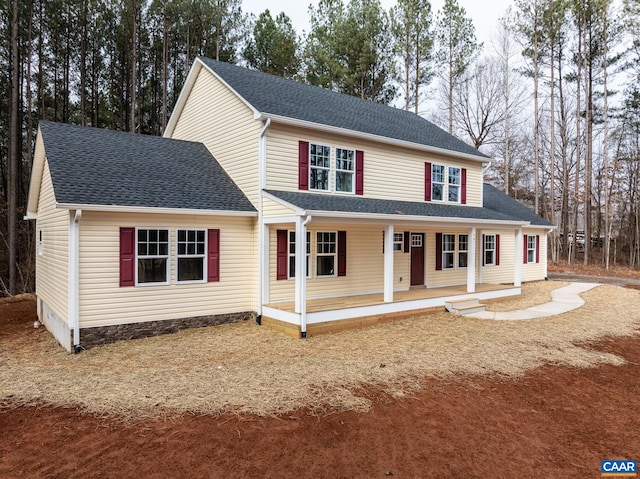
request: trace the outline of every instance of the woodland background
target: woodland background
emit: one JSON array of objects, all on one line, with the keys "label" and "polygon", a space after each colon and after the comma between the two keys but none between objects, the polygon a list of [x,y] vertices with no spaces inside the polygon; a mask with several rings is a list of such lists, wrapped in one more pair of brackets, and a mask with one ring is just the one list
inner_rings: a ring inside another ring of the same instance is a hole
[{"label": "woodland background", "polygon": [[24,220],[37,123],[41,119],[155,135],[161,135],[195,56],[202,55],[354,95],[419,113],[493,158],[487,179],[557,225],[550,237],[550,258],[584,262],[623,263],[636,268],[640,266],[640,6],[639,0],[516,0],[496,26],[491,42],[478,43],[473,22],[456,0],[446,0],[441,10],[433,12],[428,0],[400,0],[388,11],[376,0],[323,0],[309,10],[310,32],[297,34],[285,12],[264,12],[257,17],[243,13],[241,0],[9,0],[0,4],[0,177],[0,294],[13,294],[34,289],[34,224]]}]

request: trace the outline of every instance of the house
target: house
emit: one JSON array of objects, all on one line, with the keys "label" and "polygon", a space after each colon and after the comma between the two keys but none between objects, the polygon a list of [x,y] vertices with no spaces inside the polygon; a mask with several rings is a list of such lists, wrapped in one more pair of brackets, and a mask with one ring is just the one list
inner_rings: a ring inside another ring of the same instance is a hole
[{"label": "house", "polygon": [[522,282],[546,278],[547,234],[553,225],[482,180],[490,159],[415,114],[202,57],[195,60],[163,138],[40,122],[28,206],[28,217],[35,219],[38,238],[36,291],[39,317],[68,350],[190,327],[255,318],[258,322],[299,338],[415,314],[442,307],[447,299],[469,296],[490,299],[520,294]]}]

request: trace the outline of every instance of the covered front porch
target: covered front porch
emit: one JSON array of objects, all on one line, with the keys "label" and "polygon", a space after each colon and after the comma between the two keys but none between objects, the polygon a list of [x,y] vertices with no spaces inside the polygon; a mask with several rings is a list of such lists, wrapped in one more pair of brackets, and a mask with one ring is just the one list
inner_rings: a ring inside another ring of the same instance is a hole
[{"label": "covered front porch", "polygon": [[[362,294],[307,300],[306,309],[306,337],[401,319],[421,314],[443,310],[445,301],[466,298],[472,296],[480,300],[488,300],[513,296],[521,294],[521,288],[510,284],[494,284],[480,283],[475,285],[475,292],[470,294],[466,285],[426,288],[417,288],[404,291],[396,291],[392,302],[385,302],[384,293]],[[294,337],[301,337],[301,314],[296,312],[295,301],[274,303],[263,306],[263,324]]]}]

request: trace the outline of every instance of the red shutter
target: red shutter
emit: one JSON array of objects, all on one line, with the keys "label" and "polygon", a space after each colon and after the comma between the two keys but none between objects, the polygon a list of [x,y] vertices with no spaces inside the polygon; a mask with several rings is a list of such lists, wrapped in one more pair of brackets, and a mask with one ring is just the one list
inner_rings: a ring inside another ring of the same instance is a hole
[{"label": "red shutter", "polygon": [[406,231],[404,233],[404,252],[407,253],[410,251],[410,232]]},{"label": "red shutter", "polygon": [[540,261],[540,239],[539,235],[536,235],[536,263],[539,263]]},{"label": "red shutter", "polygon": [[464,167],[461,170],[461,203],[466,205],[467,201],[466,193],[467,183],[467,171]]},{"label": "red shutter", "polygon": [[442,270],[442,233],[436,233],[436,256],[435,260],[436,264],[436,270]]},{"label": "red shutter", "polygon": [[528,262],[528,235],[523,235],[523,264],[527,264]]},{"label": "red shutter", "polygon": [[220,229],[208,229],[207,250],[207,282],[220,282]]},{"label": "red shutter", "polygon": [[431,163],[429,162],[425,162],[425,201],[431,201],[432,181],[432,172]]},{"label": "red shutter", "polygon": [[122,287],[135,285],[135,228],[120,228],[120,286]]},{"label": "red shutter", "polygon": [[485,236],[486,235],[482,234],[482,249],[481,247],[482,253],[482,266],[485,266],[485,262],[486,256],[485,251],[486,245],[485,240]]},{"label": "red shutter", "polygon": [[338,231],[338,242],[337,246],[338,250],[338,276],[346,276],[346,270],[347,248],[347,235],[346,231]]},{"label": "red shutter", "polygon": [[363,174],[364,162],[364,152],[357,149],[356,154],[356,168],[355,181],[356,183],[355,188],[356,195],[363,195],[363,186],[364,178]]},{"label": "red shutter", "polygon": [[288,276],[288,234],[287,230],[277,230],[277,261],[276,266],[277,272],[277,280],[286,280]]},{"label": "red shutter", "polygon": [[308,190],[309,170],[309,143],[304,141],[299,141],[299,190]]},{"label": "red shutter", "polygon": [[496,233],[495,238],[495,265],[499,267],[500,261],[500,235]]}]

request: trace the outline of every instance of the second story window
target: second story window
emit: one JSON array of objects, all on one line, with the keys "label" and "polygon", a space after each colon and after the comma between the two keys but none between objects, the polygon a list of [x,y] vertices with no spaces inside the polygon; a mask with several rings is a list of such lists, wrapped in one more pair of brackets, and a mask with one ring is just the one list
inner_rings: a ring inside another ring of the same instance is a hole
[{"label": "second story window", "polygon": [[431,200],[438,201],[444,201],[445,173],[445,167],[442,165],[432,164],[432,185]]},{"label": "second story window", "polygon": [[462,167],[436,164],[429,162],[425,162],[425,176],[424,197],[425,201],[447,202],[450,203],[467,204],[467,169]]},{"label": "second story window", "polygon": [[336,162],[335,189],[339,192],[347,192],[352,193],[354,190],[355,158],[355,151],[350,149],[336,148]]},{"label": "second story window", "polygon": [[460,200],[461,171],[461,169],[457,167],[448,167],[448,201],[453,202],[459,202]]},{"label": "second story window", "polygon": [[331,148],[328,146],[310,143],[309,158],[309,188],[313,190],[329,191],[329,181],[331,166]]}]

